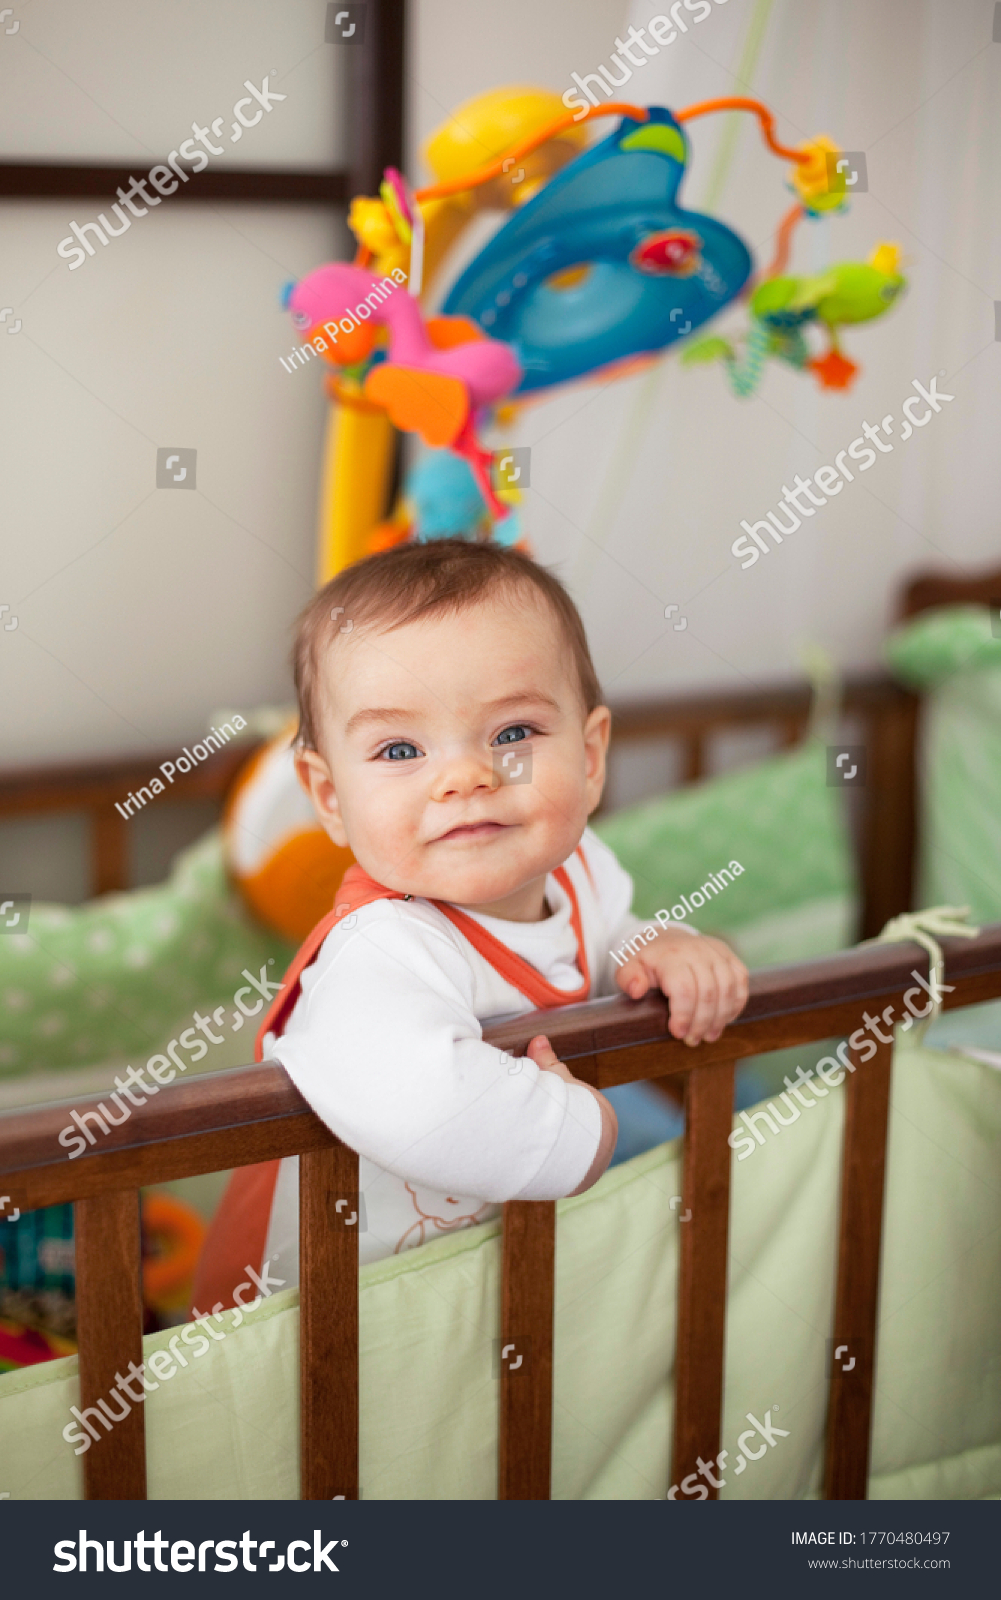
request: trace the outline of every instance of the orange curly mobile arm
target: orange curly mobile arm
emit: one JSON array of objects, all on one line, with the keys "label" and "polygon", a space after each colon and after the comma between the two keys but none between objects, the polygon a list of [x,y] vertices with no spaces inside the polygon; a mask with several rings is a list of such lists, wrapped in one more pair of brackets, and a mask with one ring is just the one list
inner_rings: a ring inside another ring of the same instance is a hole
[{"label": "orange curly mobile arm", "polygon": [[[649,121],[648,109],[622,102],[610,102],[606,105],[588,107],[585,118],[568,111],[528,138],[467,176],[438,183],[416,191],[414,198],[418,202],[449,197],[480,186],[506,171],[506,163],[519,160],[567,129],[585,120],[611,115],[627,116],[639,122]],[[766,143],[777,154],[800,163],[810,161],[810,154],[778,144],[773,132],[776,118],[762,102],[745,97],[723,97],[693,104],[674,114],[679,123],[716,110],[748,110],[758,115]],[[356,265],[368,265],[370,253],[362,246],[355,257]]]},{"label": "orange curly mobile arm", "polygon": [[799,222],[806,214],[801,204],[797,202],[790,209],[783,218],[776,233],[776,245],[774,258],[764,274],[765,280],[777,276],[784,270],[789,258],[792,233]]},{"label": "orange curly mobile arm", "polygon": [[774,135],[775,117],[766,105],[755,99],[740,97],[722,97],[697,103],[674,113],[675,120],[682,123],[707,113],[720,110],[744,110],[752,112],[758,116],[765,141],[771,150],[778,155],[802,164],[812,159],[809,153],[779,144]]}]

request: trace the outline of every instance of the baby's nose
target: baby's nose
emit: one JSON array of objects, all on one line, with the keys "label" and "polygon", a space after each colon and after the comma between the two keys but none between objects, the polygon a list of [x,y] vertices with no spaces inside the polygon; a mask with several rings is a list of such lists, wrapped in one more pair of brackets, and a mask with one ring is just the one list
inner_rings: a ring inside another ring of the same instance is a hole
[{"label": "baby's nose", "polygon": [[481,789],[492,790],[499,786],[499,778],[495,775],[492,764],[487,758],[474,752],[461,752],[443,761],[435,777],[432,787],[432,798],[441,800],[458,795],[464,797]]}]

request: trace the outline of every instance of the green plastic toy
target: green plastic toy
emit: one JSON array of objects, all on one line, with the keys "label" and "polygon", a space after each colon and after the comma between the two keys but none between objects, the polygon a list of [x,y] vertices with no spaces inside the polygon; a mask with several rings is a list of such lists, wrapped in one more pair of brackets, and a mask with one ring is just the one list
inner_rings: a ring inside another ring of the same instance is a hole
[{"label": "green plastic toy", "polygon": [[[867,262],[838,263],[819,274],[803,277],[782,274],[765,279],[752,293],[749,304],[751,323],[740,348],[718,335],[691,344],[681,358],[684,365],[720,360],[725,364],[733,392],[739,396],[751,395],[759,384],[767,359],[778,358],[798,369],[812,369],[823,388],[846,389],[860,368],[842,354],[837,334],[840,326],[874,320],[895,304],[907,281],[898,270],[900,250],[895,244],[880,243]],[[802,330],[807,323],[823,324],[827,331],[830,346],[823,357],[812,357]]]}]

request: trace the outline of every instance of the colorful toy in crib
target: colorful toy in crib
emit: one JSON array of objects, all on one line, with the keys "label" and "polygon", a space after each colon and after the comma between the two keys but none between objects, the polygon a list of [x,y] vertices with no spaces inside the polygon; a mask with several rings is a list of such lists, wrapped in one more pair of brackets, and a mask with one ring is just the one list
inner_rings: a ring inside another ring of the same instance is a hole
[{"label": "colorful toy in crib", "polygon": [[166,1192],[155,1190],[142,1194],[141,1210],[143,1302],[155,1328],[187,1312],[195,1272],[206,1234],[206,1224],[194,1208]]},{"label": "colorful toy in crib", "polygon": [[295,946],[330,909],[341,880],[354,859],[351,851],[336,846],[319,824],[311,802],[299,784],[294,769],[292,742],[297,725],[294,716],[282,731],[256,752],[241,772],[228,797],[222,825],[228,870],[251,913]]},{"label": "colorful toy in crib", "polygon": [[[399,429],[415,432],[430,446],[448,446],[467,460],[488,505],[499,520],[507,514],[490,483],[490,453],[479,445],[476,434],[477,418],[515,387],[521,375],[520,363],[508,345],[489,337],[469,318],[446,316],[424,320],[417,299],[400,286],[406,281],[401,270],[380,280],[360,267],[332,262],[307,275],[292,291],[288,302],[294,325],[326,359],[349,373],[354,391],[371,404],[382,408]],[[386,330],[386,348],[379,347],[379,330]]]},{"label": "colorful toy in crib", "polygon": [[3,1220],[0,1230],[0,1374],[75,1352],[73,1206],[67,1203],[20,1214]]},{"label": "colorful toy in crib", "polygon": [[[842,354],[838,336],[839,327],[876,319],[892,307],[907,284],[898,270],[900,251],[895,244],[879,243],[867,261],[839,263],[818,274],[804,278],[779,274],[765,279],[752,294],[749,306],[751,323],[740,350],[730,341],[715,335],[696,342],[681,356],[684,364],[721,360],[726,367],[732,391],[739,396],[751,395],[759,385],[767,359],[778,358],[798,369],[812,369],[823,388],[842,389],[849,387],[860,368]],[[802,330],[809,323],[823,324],[828,336],[828,348],[824,356],[812,357]]]},{"label": "colorful toy in crib", "polygon": [[[23,1213],[0,1229],[0,1372],[14,1370],[76,1352],[73,1205],[63,1204]],[[192,1207],[166,1192],[144,1192],[141,1202],[142,1282],[146,1332],[154,1330],[187,1309],[195,1270],[205,1238],[206,1224]]]},{"label": "colorful toy in crib", "polygon": [[374,530],[371,542],[372,550],[383,550],[405,541],[426,542],[438,538],[489,539],[498,544],[523,548],[519,507],[521,496],[517,486],[496,489],[497,498],[508,508],[504,521],[495,522],[468,462],[446,450],[433,450],[422,453],[406,474],[402,492],[391,517]]}]

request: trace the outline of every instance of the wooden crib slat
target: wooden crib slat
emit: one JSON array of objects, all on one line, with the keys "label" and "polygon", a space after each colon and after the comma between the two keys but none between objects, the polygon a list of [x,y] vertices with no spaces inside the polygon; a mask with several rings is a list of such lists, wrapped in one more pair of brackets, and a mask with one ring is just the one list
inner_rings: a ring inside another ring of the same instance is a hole
[{"label": "wooden crib slat", "polygon": [[700,727],[689,733],[684,740],[684,761],[682,782],[686,784],[695,782],[702,777],[704,770],[704,730]]},{"label": "wooden crib slat", "polygon": [[[696,1067],[688,1075],[686,1084],[682,1200],[675,1213],[680,1231],[677,1349],[675,1367],[675,1406],[672,1481],[675,1485],[697,1469],[697,1457],[712,1463],[720,1449],[724,1365],[731,1152],[728,1140],[732,1128],[735,1063],[724,1066]],[[717,1498],[716,1489],[707,1483],[709,1498]]]},{"label": "wooden crib slat", "polygon": [[332,1147],[308,1152],[299,1157],[300,1233],[300,1358],[301,1498],[305,1500],[358,1499],[359,1368],[358,1247],[362,1218],[360,1213],[358,1155],[340,1142]]},{"label": "wooden crib slat", "polygon": [[878,1044],[876,1055],[861,1066],[853,1053],[856,1070],[847,1079],[834,1328],[831,1350],[831,1382],[826,1443],[825,1498],[866,1500],[869,1461],[887,1132],[893,1044]]},{"label": "wooden crib slat", "polygon": [[[129,1362],[139,1368],[143,1362],[140,1215],[138,1190],[116,1191],[77,1201],[74,1208],[77,1335],[79,1350],[80,1411],[85,1415],[104,1398],[114,1417],[128,1404],[129,1412],[106,1433],[98,1415],[89,1419],[99,1436],[82,1456],[86,1500],[144,1500],[147,1494],[144,1425],[144,1389],[141,1381],[129,1375]],[[116,1372],[126,1378],[132,1397],[116,1385]]]},{"label": "wooden crib slat", "polygon": [[504,1207],[500,1372],[499,1499],[544,1500],[550,1497],[552,1430],[552,1389],[556,1218],[555,1202],[508,1202]]},{"label": "wooden crib slat", "polygon": [[106,802],[91,810],[91,870],[92,894],[96,896],[127,889],[130,877],[128,859],[129,855],[126,819]]}]

